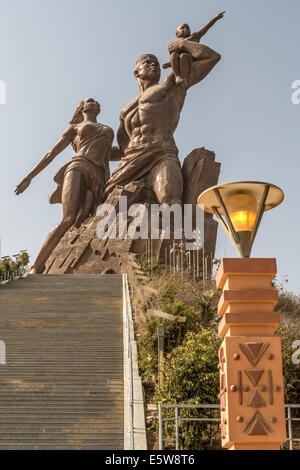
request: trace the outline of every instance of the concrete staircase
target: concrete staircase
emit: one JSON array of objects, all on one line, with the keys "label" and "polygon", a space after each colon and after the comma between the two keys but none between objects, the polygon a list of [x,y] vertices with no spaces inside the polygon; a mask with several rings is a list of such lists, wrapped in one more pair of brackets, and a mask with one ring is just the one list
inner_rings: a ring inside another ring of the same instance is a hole
[{"label": "concrete staircase", "polygon": [[124,448],[124,417],[122,275],[31,275],[26,278],[11,282],[0,288],[0,339],[6,343],[6,365],[0,365],[0,450],[53,450],[57,449],[82,450],[119,450]]}]

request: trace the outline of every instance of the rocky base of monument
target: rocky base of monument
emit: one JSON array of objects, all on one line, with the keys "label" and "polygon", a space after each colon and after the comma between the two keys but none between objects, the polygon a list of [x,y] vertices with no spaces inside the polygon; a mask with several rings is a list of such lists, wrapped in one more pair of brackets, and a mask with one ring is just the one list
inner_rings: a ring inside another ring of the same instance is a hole
[{"label": "rocky base of monument", "polygon": [[[129,254],[135,254],[142,258],[149,251],[154,258],[163,262],[167,261],[173,243],[180,240],[175,240],[171,233],[170,239],[164,239],[162,235],[156,240],[136,239],[138,240],[114,238],[100,239],[97,235],[97,227],[103,218],[94,214],[82,224],[80,228],[73,228],[67,232],[49,258],[45,267],[44,274],[99,274],[120,273],[125,271]],[[184,183],[184,193],[183,204],[193,204],[193,228],[196,229],[195,217],[196,205],[199,194],[208,188],[217,184],[220,171],[220,163],[215,162],[215,154],[203,148],[193,150],[186,158],[182,168]],[[120,196],[126,196],[128,208],[134,204],[157,204],[154,194],[143,186],[141,182],[133,182],[122,188],[115,188],[104,202],[114,207],[116,211],[116,231],[119,232],[119,204]],[[204,252],[214,257],[217,233],[217,223],[210,214],[205,214],[204,225],[205,232],[204,241]],[[128,223],[134,219],[129,218]]]}]

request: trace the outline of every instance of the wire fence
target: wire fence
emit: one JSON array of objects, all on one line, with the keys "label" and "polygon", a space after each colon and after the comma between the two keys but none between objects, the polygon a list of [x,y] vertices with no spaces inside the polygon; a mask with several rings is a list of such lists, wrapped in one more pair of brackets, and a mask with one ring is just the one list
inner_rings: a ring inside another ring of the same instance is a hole
[{"label": "wire fence", "polygon": [[[190,422],[207,423],[207,427],[211,432],[213,426],[213,432],[206,433],[211,436],[215,436],[220,423],[220,404],[159,404],[158,407],[159,433],[159,450],[164,450],[166,443],[170,449],[172,447],[176,450],[188,450],[183,448],[182,447],[182,441],[180,433],[180,424],[186,422]],[[300,421],[300,413],[296,412],[297,417],[292,412],[296,410],[300,410],[300,405],[296,404],[286,404],[285,407],[286,412],[287,434],[287,441],[282,445],[282,449],[294,450],[295,444],[300,442],[300,424],[298,427],[295,423]],[[195,417],[191,416],[180,416],[180,410],[194,410],[211,410],[212,414],[208,417],[208,416]],[[174,409],[173,417],[168,412],[166,417],[164,414],[164,410],[171,410]],[[172,423],[172,427],[168,425]]]},{"label": "wire fence", "polygon": [[[164,265],[169,269],[170,273],[177,272],[184,273],[188,271],[193,277],[194,281],[199,280],[210,280],[212,277],[214,266],[218,267],[220,260],[214,258],[213,253],[208,253],[204,245],[201,249],[197,247],[193,250],[186,250],[183,241],[179,242],[173,241],[169,246],[165,248],[164,255]],[[149,269],[151,274],[154,266],[156,262],[153,249],[153,241],[149,239],[146,245],[146,259],[149,265]]]}]

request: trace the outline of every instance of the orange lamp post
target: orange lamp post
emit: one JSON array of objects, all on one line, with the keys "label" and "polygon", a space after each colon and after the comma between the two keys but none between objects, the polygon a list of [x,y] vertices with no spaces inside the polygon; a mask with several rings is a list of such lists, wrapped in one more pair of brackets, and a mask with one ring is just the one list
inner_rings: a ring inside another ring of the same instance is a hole
[{"label": "orange lamp post", "polygon": [[217,310],[221,316],[218,333],[223,340],[219,353],[220,384],[221,432],[222,447],[232,450],[279,450],[281,445],[286,439],[286,429],[282,369],[281,346],[280,338],[272,336],[280,321],[279,314],[273,312],[278,299],[278,293],[272,286],[272,281],[277,271],[275,259],[259,258],[250,258],[251,249],[264,212],[280,204],[284,197],[282,189],[268,183],[246,182],[239,182],[216,186],[207,190],[199,196],[198,203],[202,209],[217,216],[238,251],[240,258],[226,258],[221,261],[216,277],[217,287],[223,290]]}]

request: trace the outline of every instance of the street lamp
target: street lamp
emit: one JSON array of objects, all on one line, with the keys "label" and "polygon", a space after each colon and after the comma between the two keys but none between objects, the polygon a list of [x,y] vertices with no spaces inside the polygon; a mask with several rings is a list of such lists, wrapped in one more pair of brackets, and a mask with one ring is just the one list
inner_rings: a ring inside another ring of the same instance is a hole
[{"label": "street lamp", "polygon": [[251,249],[264,212],[277,206],[282,202],[284,195],[281,189],[269,183],[253,182],[246,181],[223,184],[208,189],[199,196],[198,205],[206,211],[215,214],[238,251],[240,258],[223,258],[219,266],[216,276],[216,287],[223,290],[218,305],[218,312],[221,317],[218,327],[218,335],[224,339],[219,351],[220,387],[221,433],[222,447],[232,450],[279,450],[281,445],[286,439],[284,403],[284,395],[280,338],[274,337],[274,333],[280,322],[279,314],[273,312],[278,300],[278,293],[271,284],[277,270],[275,259],[261,258],[250,258]]},{"label": "street lamp", "polygon": [[283,190],[272,184],[260,182],[236,182],[223,184],[209,188],[200,195],[198,199],[198,205],[203,207],[204,211],[215,214],[221,223],[227,234],[241,257],[250,257],[252,247],[264,212],[269,210],[280,204],[284,198]]}]

